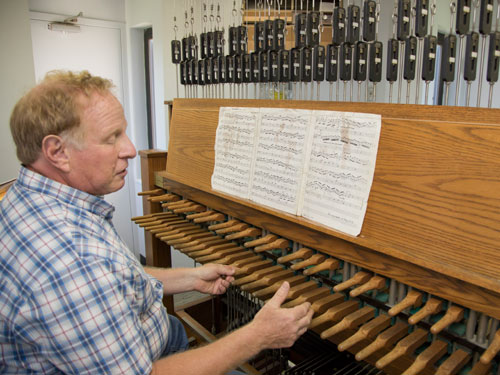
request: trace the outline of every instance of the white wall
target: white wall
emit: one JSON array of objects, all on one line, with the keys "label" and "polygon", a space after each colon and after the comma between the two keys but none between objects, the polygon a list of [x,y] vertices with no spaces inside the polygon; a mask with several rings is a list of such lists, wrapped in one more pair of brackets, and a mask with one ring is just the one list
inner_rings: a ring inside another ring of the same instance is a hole
[{"label": "white wall", "polygon": [[64,20],[68,15],[75,16],[81,11],[83,13],[83,17],[110,21],[125,22],[125,8],[123,4],[124,0],[69,0],[29,0],[29,10],[37,12],[42,12],[62,15]]},{"label": "white wall", "polygon": [[0,62],[0,158],[2,167],[0,169],[0,183],[18,177],[19,163],[15,153],[15,147],[10,133],[9,120],[13,107],[19,98],[30,88],[34,85],[35,79],[29,19],[29,11],[28,0],[0,0],[0,49],[3,53]]}]

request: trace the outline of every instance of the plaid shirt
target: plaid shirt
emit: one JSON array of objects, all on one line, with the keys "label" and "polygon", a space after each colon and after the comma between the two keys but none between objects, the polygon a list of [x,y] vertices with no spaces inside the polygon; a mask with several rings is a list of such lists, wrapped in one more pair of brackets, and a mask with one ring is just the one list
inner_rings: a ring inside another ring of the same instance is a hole
[{"label": "plaid shirt", "polygon": [[160,356],[167,343],[168,317],[162,302],[162,283],[145,273],[142,267],[119,237],[111,221],[114,207],[102,199],[48,179],[23,167],[18,179],[0,203],[0,373],[33,374],[150,374],[153,361]]}]

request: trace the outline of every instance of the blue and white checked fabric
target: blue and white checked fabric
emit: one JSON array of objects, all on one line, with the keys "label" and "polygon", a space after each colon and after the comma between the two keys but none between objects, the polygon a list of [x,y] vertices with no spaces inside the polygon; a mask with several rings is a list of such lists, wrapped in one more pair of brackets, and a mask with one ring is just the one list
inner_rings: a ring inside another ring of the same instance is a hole
[{"label": "blue and white checked fabric", "polygon": [[22,167],[18,179],[0,203],[0,374],[149,374],[153,363],[166,348],[169,320],[162,301],[162,283],[147,274],[117,234],[111,221],[114,207],[102,199],[53,181]]}]

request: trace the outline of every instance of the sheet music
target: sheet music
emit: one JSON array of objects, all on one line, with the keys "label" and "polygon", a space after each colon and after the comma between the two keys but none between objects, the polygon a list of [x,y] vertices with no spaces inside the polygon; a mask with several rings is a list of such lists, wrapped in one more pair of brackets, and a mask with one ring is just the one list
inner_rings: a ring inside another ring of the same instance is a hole
[{"label": "sheet music", "polygon": [[255,154],[255,161],[250,189],[250,199],[260,204],[269,206],[295,215],[298,207],[298,200],[305,156],[307,140],[307,133],[312,111],[308,110],[269,108],[261,108],[261,119]]},{"label": "sheet music", "polygon": [[215,150],[215,158],[214,169],[211,181],[213,189],[236,196],[248,199],[251,170],[254,152],[255,142],[259,120],[259,108],[243,108],[221,107],[219,114],[219,122],[216,133]]},{"label": "sheet music", "polygon": [[303,201],[298,213],[307,218],[351,235],[355,236],[360,233],[366,209],[373,178],[381,126],[381,116],[372,114],[325,111],[314,111],[314,132],[309,157],[306,163],[307,177],[302,191]]}]

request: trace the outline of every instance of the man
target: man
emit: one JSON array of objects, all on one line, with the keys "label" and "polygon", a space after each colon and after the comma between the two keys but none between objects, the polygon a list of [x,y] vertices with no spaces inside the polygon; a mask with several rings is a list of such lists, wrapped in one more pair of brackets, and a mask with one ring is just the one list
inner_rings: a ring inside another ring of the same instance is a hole
[{"label": "man", "polygon": [[233,267],[213,264],[195,268],[177,269],[143,268],[117,235],[111,220],[114,208],[101,197],[120,189],[124,184],[129,159],[135,157],[136,151],[126,134],[126,122],[121,105],[110,91],[112,84],[107,80],[92,76],[88,73],[55,72],[49,75],[18,102],[11,115],[11,129],[22,166],[17,180],[0,204],[0,373],[151,374],[224,374],[264,349],[290,346],[307,328],[313,315],[308,303],[289,309],[279,308],[287,294],[289,286],[286,282],[249,324],[210,345],[176,354],[166,355],[183,348],[184,333],[179,331],[178,322],[170,317],[161,303],[163,295],[193,290],[214,294],[225,293],[235,271]]}]

